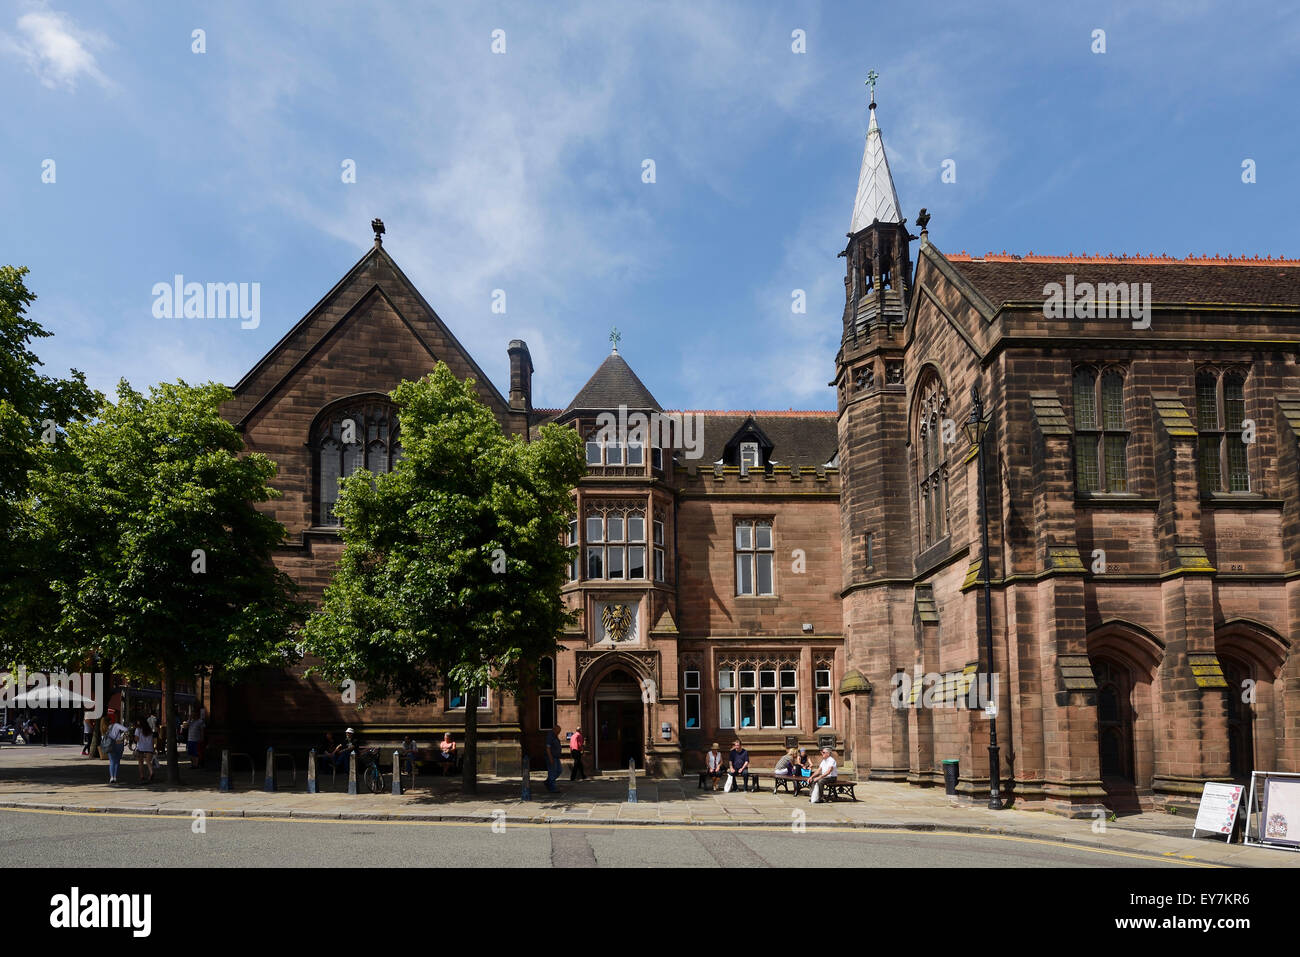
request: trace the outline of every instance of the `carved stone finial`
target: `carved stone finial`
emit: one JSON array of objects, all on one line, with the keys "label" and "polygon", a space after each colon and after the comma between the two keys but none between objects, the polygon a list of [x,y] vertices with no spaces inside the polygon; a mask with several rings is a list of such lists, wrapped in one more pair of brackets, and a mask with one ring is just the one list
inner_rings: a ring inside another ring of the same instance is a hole
[{"label": "carved stone finial", "polygon": [[375,246],[382,246],[382,237],[385,232],[385,227],[383,221],[378,218],[372,220],[371,226],[374,233],[374,240]]},{"label": "carved stone finial", "polygon": [[928,213],[926,208],[922,208],[916,219],[916,223],[923,233],[927,231],[929,221],[931,217]]}]

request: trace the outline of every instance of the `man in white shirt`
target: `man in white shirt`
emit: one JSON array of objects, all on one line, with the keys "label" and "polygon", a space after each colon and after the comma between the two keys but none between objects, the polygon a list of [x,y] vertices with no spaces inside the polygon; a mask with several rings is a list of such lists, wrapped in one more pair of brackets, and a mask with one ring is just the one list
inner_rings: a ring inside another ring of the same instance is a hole
[{"label": "man in white shirt", "polygon": [[812,784],[810,803],[822,803],[821,798],[822,787],[820,782],[827,779],[834,779],[837,775],[837,765],[832,748],[824,746],[821,750],[822,759],[818,768],[809,779]]}]

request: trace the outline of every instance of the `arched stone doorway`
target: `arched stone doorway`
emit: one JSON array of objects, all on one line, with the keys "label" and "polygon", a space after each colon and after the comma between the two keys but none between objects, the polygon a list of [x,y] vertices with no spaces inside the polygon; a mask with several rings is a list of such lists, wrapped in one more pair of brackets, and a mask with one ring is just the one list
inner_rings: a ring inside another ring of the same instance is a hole
[{"label": "arched stone doorway", "polygon": [[1096,758],[1099,778],[1107,796],[1104,803],[1117,814],[1142,810],[1143,799],[1150,803],[1155,774],[1156,737],[1160,720],[1155,681],[1164,649],[1153,636],[1138,626],[1111,620],[1087,638],[1088,654],[1097,686],[1096,709]]},{"label": "arched stone doorway", "polygon": [[592,733],[594,767],[598,770],[611,771],[626,769],[632,760],[638,768],[644,768],[644,706],[641,682],[625,669],[620,667],[612,669],[600,678],[593,691],[591,710],[593,718]]},{"label": "arched stone doorway", "polygon": [[1260,622],[1239,618],[1225,622],[1216,632],[1215,645],[1228,687],[1225,700],[1227,721],[1230,773],[1239,780],[1246,780],[1253,769],[1277,767],[1281,735],[1278,730],[1284,712],[1281,675],[1290,650],[1289,643],[1272,629]]}]

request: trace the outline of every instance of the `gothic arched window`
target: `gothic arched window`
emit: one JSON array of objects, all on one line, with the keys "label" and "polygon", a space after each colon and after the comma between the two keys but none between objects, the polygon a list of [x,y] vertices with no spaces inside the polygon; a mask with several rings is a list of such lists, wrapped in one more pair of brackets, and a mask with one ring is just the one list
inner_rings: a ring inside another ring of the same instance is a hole
[{"label": "gothic arched window", "polygon": [[948,510],[949,504],[947,459],[944,436],[947,395],[937,375],[931,371],[918,391],[921,399],[918,411],[918,428],[915,445],[917,451],[918,473],[918,493],[921,549],[925,549],[944,539],[949,533]]},{"label": "gothic arched window", "polygon": [[1197,373],[1196,388],[1199,481],[1202,492],[1249,492],[1251,487],[1244,427],[1245,417],[1245,373],[1237,368],[1223,372],[1210,368],[1203,368]]},{"label": "gothic arched window", "polygon": [[340,523],[334,509],[339,493],[339,480],[363,469],[379,474],[389,472],[401,456],[396,408],[385,399],[374,397],[340,403],[322,413],[313,427],[311,443],[313,454],[315,521],[318,526],[336,526]]},{"label": "gothic arched window", "polygon": [[1073,394],[1075,429],[1075,465],[1077,490],[1085,492],[1127,492],[1127,448],[1129,432],[1126,427],[1124,407],[1124,376],[1118,369],[1108,369],[1100,376],[1091,367],[1080,367],[1075,370],[1073,381]]}]

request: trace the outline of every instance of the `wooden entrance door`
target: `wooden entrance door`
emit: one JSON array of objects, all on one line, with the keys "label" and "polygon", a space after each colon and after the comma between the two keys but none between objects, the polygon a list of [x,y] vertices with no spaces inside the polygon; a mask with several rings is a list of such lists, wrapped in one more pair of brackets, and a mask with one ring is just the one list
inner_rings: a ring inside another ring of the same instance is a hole
[{"label": "wooden entrance door", "polygon": [[627,768],[629,761],[634,760],[638,768],[644,766],[641,743],[643,733],[642,724],[642,702],[631,700],[597,700],[596,705],[596,766],[598,770],[618,770]]},{"label": "wooden entrance door", "polygon": [[1098,739],[1101,775],[1103,779],[1118,778],[1131,782],[1133,778],[1133,739],[1132,674],[1120,663],[1104,658],[1093,659],[1092,667],[1098,690],[1097,697]]},{"label": "wooden entrance door", "polygon": [[1254,768],[1253,717],[1253,695],[1244,694],[1246,689],[1251,687],[1251,670],[1245,662],[1224,656],[1219,656],[1228,687],[1227,698],[1227,725],[1231,774],[1238,780],[1248,780]]}]

